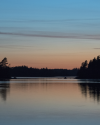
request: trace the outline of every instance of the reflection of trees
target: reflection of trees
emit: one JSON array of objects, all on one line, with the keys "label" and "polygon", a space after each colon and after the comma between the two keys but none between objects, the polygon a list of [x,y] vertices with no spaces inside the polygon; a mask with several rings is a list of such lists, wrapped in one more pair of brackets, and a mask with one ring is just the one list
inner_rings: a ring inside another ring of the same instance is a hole
[{"label": "reflection of trees", "polygon": [[92,96],[93,99],[98,101],[99,103],[100,101],[100,84],[98,83],[79,83],[79,84],[81,88],[82,94],[83,94],[87,97],[88,92],[90,96],[90,99]]},{"label": "reflection of trees", "polygon": [[7,95],[9,91],[10,87],[10,84],[8,83],[0,83],[0,96],[2,97],[4,101],[6,101]]},{"label": "reflection of trees", "polygon": [[14,80],[17,82],[13,84],[12,83],[12,87],[16,89],[20,89],[21,91],[25,90],[24,91],[31,88],[31,89],[35,89],[38,88],[36,89],[43,87],[41,88],[53,87],[54,85],[54,87],[59,85],[63,86],[61,85],[67,85],[67,84],[61,81],[61,82],[56,81],[58,80],[50,80],[41,78],[39,79],[18,79]]}]

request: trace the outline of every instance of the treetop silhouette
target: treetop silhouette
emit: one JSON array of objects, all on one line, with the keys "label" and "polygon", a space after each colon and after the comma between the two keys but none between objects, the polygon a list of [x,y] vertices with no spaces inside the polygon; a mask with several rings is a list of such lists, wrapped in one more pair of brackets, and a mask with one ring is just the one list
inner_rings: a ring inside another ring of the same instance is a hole
[{"label": "treetop silhouette", "polygon": [[85,79],[100,79],[100,55],[98,56],[96,57],[98,58],[94,58],[94,59],[89,61],[89,64],[86,59],[85,63],[84,61],[82,64],[79,70],[77,75],[79,76],[76,78]]},{"label": "treetop silhouette", "polygon": [[7,58],[5,57],[0,63],[1,68],[2,67],[6,67],[8,63],[7,62]]},{"label": "treetop silhouette", "polygon": [[7,64],[7,58],[5,57],[0,63],[0,78],[1,80],[10,79],[11,78],[10,75],[10,69],[8,65],[7,67],[8,62]]}]

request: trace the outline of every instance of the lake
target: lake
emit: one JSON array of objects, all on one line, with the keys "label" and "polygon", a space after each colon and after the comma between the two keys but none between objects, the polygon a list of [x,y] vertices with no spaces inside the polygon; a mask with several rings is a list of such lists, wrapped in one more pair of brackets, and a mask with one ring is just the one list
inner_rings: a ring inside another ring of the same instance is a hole
[{"label": "lake", "polygon": [[95,125],[100,125],[100,80],[88,80],[90,79],[80,80],[74,79],[70,77],[68,79],[64,79],[61,77],[56,77],[52,78],[35,78],[27,79],[29,78],[12,79],[8,81],[0,81],[0,125],[79,125],[92,125],[97,124]]}]

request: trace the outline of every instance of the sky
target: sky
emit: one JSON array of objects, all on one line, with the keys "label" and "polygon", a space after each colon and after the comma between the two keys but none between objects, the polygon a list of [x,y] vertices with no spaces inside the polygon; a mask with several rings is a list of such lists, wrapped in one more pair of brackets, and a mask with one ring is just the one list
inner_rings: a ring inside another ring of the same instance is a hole
[{"label": "sky", "polygon": [[1,0],[0,3],[0,61],[6,56],[11,67],[16,66],[20,66],[25,65],[29,67],[40,68],[59,68],[68,69],[79,68],[82,62],[86,60],[90,60],[100,55],[100,0]]}]

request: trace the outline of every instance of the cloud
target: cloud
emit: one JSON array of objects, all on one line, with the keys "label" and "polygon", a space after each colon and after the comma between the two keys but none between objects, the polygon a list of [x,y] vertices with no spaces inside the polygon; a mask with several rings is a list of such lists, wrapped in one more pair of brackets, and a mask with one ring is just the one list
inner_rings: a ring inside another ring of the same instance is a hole
[{"label": "cloud", "polygon": [[0,45],[0,48],[12,49],[16,50],[14,49],[19,49],[23,50],[22,49],[24,50],[29,49],[27,50],[32,49],[33,49],[37,51],[43,51],[47,49],[41,48],[36,48],[35,46],[31,46],[19,45]]},{"label": "cloud", "polygon": [[92,48],[95,49],[100,49],[100,48]]},{"label": "cloud", "polygon": [[56,38],[64,38],[77,39],[91,39],[100,40],[100,35],[99,34],[97,35],[91,35],[81,34],[83,35],[77,34],[70,34],[64,33],[63,35],[63,33],[49,32],[36,32],[35,34],[35,32],[28,34],[30,33],[18,33],[12,32],[14,33],[8,32],[0,32],[1,35],[14,35],[28,37],[43,37]]},{"label": "cloud", "polygon": [[33,20],[35,19],[31,20],[0,20],[0,22],[6,23],[7,22],[16,22],[14,23],[21,22],[19,23],[28,22],[34,22],[32,23],[36,22],[38,23],[42,22],[40,23],[45,22],[65,22],[69,21],[67,22],[72,21],[87,21],[87,20],[89,21],[92,20],[90,21],[94,20],[92,21],[96,20],[100,20],[100,18],[86,18],[82,19],[78,18],[72,18],[68,19],[60,19],[48,20],[44,19],[44,20],[39,19]]},{"label": "cloud", "polygon": [[12,49],[10,48],[15,49],[22,49],[30,47],[33,48],[33,46],[28,46],[16,45],[0,45],[0,48],[8,48]]}]

